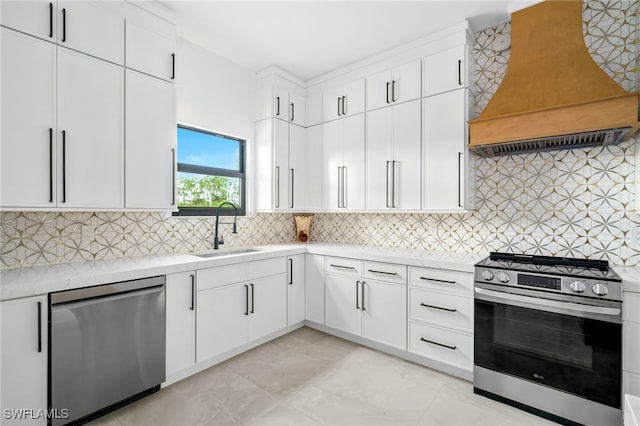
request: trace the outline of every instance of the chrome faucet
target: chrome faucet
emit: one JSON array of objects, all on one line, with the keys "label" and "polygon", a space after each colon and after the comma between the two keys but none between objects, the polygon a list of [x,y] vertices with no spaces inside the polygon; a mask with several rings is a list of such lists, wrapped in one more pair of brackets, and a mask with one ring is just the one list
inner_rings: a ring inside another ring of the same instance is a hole
[{"label": "chrome faucet", "polygon": [[219,235],[218,231],[219,227],[219,223],[226,224],[230,224],[223,222],[219,222],[219,218],[220,208],[226,205],[233,207],[235,213],[234,217],[232,233],[237,235],[237,208],[233,203],[225,201],[218,206],[216,212],[215,232],[214,239],[214,245],[213,249],[215,250],[219,249],[219,245],[225,244],[221,233],[219,238],[218,235]]}]

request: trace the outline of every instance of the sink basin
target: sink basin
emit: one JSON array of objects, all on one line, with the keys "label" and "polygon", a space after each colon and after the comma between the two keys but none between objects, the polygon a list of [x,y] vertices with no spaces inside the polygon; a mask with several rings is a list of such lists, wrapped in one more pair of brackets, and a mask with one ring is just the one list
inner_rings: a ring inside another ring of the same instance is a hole
[{"label": "sink basin", "polygon": [[195,256],[203,258],[219,257],[250,253],[259,251],[261,250],[250,248],[245,249],[227,250],[211,252],[202,254],[194,254]]}]

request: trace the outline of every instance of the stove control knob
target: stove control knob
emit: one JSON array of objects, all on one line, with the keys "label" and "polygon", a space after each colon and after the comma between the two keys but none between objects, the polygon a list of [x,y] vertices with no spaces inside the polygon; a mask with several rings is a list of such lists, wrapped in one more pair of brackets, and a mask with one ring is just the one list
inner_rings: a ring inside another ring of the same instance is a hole
[{"label": "stove control knob", "polygon": [[497,277],[500,282],[505,283],[509,282],[510,279],[509,275],[503,272],[500,272]]},{"label": "stove control knob", "polygon": [[592,289],[593,293],[599,296],[606,296],[608,293],[608,289],[606,285],[600,283],[596,283],[598,284],[593,285]]},{"label": "stove control knob", "polygon": [[573,292],[578,293],[582,293],[585,291],[586,287],[586,286],[583,282],[576,280],[577,281],[573,281],[570,285],[570,288]]},{"label": "stove control knob", "polygon": [[487,281],[491,281],[494,277],[494,273],[488,270],[484,270],[482,273],[482,278]]}]

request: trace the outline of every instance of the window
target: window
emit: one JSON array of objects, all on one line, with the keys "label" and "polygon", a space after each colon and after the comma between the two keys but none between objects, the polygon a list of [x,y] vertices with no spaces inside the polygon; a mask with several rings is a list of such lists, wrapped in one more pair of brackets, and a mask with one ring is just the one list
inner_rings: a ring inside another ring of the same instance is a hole
[{"label": "window", "polygon": [[[245,141],[239,139],[202,130],[178,125],[177,134],[177,195],[179,212],[175,215],[214,215],[219,205],[225,201],[233,203],[238,209],[238,215],[246,215],[245,178]],[[223,206],[220,210],[220,215],[234,215],[234,209],[229,206]]]}]

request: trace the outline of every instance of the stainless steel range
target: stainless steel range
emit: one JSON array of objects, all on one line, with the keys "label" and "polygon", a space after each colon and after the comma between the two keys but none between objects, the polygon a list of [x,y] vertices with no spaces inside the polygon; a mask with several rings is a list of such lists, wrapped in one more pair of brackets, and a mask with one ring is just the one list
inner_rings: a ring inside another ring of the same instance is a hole
[{"label": "stainless steel range", "polygon": [[607,261],[496,253],[475,265],[474,392],[510,404],[555,421],[566,424],[621,425],[622,343],[622,280],[609,266]]}]

